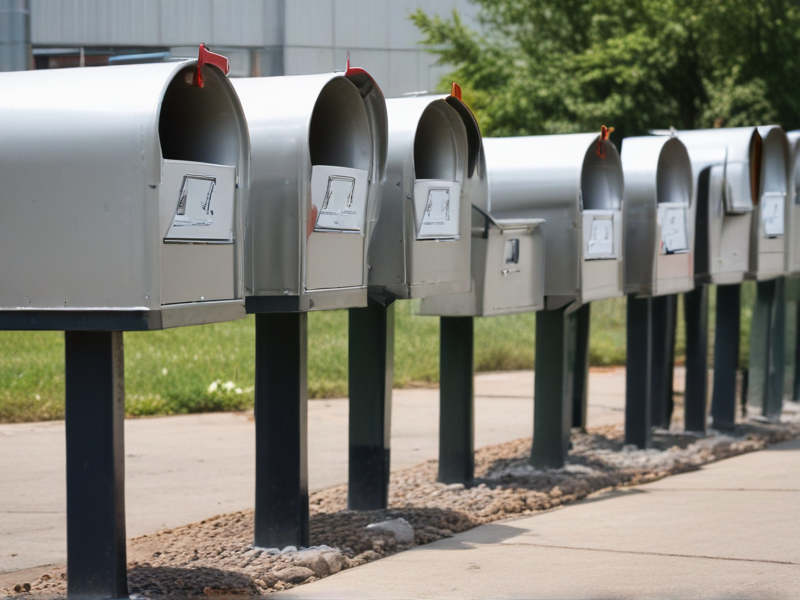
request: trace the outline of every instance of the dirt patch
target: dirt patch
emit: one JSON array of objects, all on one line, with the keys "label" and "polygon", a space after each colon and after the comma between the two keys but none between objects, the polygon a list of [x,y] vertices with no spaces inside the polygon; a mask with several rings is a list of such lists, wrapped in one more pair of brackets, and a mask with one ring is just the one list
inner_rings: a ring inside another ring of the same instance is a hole
[{"label": "dirt patch", "polygon": [[[672,474],[690,471],[717,460],[760,449],[781,441],[800,437],[800,420],[796,416],[788,423],[747,422],[730,435],[714,434],[704,437],[661,431],[654,435],[653,449],[639,450],[623,445],[622,426],[611,426],[574,434],[567,467],[555,470],[539,470],[529,466],[530,438],[478,449],[475,456],[476,478],[470,485],[436,483],[437,461],[431,461],[391,474],[389,510],[358,512],[346,510],[347,487],[343,485],[311,494],[310,549],[265,549],[252,547],[253,511],[221,515],[193,524],[132,539],[128,544],[130,594],[148,598],[181,598],[193,596],[256,596],[294,587],[417,545],[425,544],[499,519],[545,511],[601,492],[653,481]],[[64,566],[43,569],[37,577],[27,570],[26,579],[3,591],[11,597],[64,597],[67,589]],[[366,527],[389,520],[396,520],[392,527]],[[410,532],[407,539],[396,532]]]}]

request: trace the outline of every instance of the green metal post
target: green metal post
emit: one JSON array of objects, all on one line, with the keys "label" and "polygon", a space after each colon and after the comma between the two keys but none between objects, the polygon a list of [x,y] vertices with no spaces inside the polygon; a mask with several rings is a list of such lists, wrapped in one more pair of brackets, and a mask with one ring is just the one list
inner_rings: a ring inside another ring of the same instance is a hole
[{"label": "green metal post", "polygon": [[772,280],[756,282],[756,297],[751,326],[748,393],[747,397],[749,405],[761,410],[764,417],[774,420],[779,418],[782,409],[783,385],[783,353],[784,333],[783,329],[785,318],[783,292],[783,277]]},{"label": "green metal post", "polygon": [[561,468],[565,464],[569,448],[572,419],[573,392],[577,326],[575,312],[565,308],[554,310],[539,311],[536,315],[536,359],[534,401],[534,427],[532,453],[530,463],[536,468]]},{"label": "green metal post", "polygon": [[474,325],[472,317],[440,317],[440,410],[439,433],[439,462],[438,481],[445,483],[467,483],[474,478]]}]

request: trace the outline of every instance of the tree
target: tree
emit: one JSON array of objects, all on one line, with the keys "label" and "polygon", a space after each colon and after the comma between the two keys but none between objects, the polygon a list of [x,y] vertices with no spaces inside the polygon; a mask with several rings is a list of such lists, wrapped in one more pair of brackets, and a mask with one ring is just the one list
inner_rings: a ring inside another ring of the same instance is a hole
[{"label": "tree", "polygon": [[460,81],[467,99],[479,115],[483,132],[489,135],[547,134],[598,130],[601,124],[614,125],[617,138],[670,127],[684,129],[779,122],[786,130],[800,127],[800,0],[471,0],[479,5],[480,31],[472,30],[455,11],[450,19],[429,16],[420,10],[410,17],[424,35],[423,44],[454,70],[447,80]]}]

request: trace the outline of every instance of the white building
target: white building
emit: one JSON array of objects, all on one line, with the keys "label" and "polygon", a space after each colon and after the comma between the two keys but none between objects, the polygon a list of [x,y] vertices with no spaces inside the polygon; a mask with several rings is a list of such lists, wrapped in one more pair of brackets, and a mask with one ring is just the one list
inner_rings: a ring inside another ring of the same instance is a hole
[{"label": "white building", "polygon": [[[476,8],[466,0],[0,0],[0,21],[9,21],[8,34],[0,25],[0,70],[26,68],[10,64],[29,57],[30,67],[41,68],[103,64],[195,56],[200,42],[231,59],[231,76],[258,76],[308,74],[343,69],[348,50],[353,64],[367,69],[378,81],[387,97],[423,90],[433,91],[449,68],[433,64],[438,60],[419,46],[420,34],[408,17],[417,9],[446,17],[457,9],[467,23],[475,23]],[[27,46],[14,31],[29,10]]]}]

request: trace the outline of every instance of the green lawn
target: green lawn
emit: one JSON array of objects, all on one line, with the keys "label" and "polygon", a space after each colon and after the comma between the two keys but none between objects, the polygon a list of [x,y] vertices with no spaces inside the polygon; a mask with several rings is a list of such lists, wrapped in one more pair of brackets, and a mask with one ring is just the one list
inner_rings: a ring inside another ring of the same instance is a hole
[{"label": "green lawn", "polygon": [[[126,412],[133,416],[245,409],[252,406],[254,379],[254,336],[253,317],[241,321],[163,331],[125,334]],[[64,375],[63,334],[56,332],[0,332],[0,423],[63,418]],[[314,398],[344,396],[347,392],[347,311],[313,313],[309,314],[309,394]],[[438,382],[438,318],[416,316],[417,302],[396,302],[395,359],[395,386]],[[477,371],[529,369],[534,365],[535,314],[476,319],[475,367]],[[620,365],[625,361],[625,299],[615,299],[592,303],[591,361],[593,365]],[[753,294],[752,284],[746,284],[744,292],[742,355],[745,361],[749,331],[749,312]],[[679,327],[677,352],[680,361],[683,351],[683,333]]]}]

